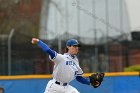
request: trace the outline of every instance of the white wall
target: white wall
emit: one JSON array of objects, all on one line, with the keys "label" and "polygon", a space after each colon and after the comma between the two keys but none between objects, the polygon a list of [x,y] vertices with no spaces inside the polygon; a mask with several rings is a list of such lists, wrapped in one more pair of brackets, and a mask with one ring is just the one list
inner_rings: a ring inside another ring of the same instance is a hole
[{"label": "white wall", "polygon": [[[46,28],[41,30],[43,35],[39,36],[45,39],[53,39],[57,37],[57,36],[60,37],[65,40],[66,39],[71,38],[65,34],[66,32],[74,36],[80,36],[81,41],[88,44],[92,44],[95,43],[95,35],[99,42],[106,40],[105,39],[99,40],[102,37],[106,37],[106,33],[108,33],[108,36],[111,37],[117,36],[125,33],[129,33],[129,24],[127,11],[126,6],[126,2],[123,0],[51,0],[51,2],[49,5],[49,9],[48,16],[44,19],[45,17],[41,19],[44,23],[44,20],[46,20]],[[95,30],[93,29],[97,29],[95,34]],[[108,2],[108,3],[105,2],[109,1]],[[46,11],[48,11],[47,8]],[[108,15],[108,19],[107,17]]]},{"label": "white wall", "polygon": [[140,0],[126,0],[127,7],[129,16],[130,26],[131,31],[136,30],[140,30]]}]

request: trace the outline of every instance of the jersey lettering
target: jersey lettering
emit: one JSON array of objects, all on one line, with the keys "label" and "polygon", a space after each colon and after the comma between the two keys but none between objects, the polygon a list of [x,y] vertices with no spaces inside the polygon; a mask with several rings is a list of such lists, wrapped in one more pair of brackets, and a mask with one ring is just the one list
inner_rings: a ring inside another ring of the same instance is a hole
[{"label": "jersey lettering", "polygon": [[66,61],[66,65],[70,65],[75,66],[76,64],[72,61]]}]

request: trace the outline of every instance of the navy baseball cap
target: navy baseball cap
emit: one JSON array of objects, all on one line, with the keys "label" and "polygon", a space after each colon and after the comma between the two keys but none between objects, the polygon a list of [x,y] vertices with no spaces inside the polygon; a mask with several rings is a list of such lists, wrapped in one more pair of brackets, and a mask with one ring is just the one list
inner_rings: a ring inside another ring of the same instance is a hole
[{"label": "navy baseball cap", "polygon": [[72,46],[77,45],[75,46],[81,47],[81,46],[77,40],[75,39],[70,39],[66,42],[66,46]]}]

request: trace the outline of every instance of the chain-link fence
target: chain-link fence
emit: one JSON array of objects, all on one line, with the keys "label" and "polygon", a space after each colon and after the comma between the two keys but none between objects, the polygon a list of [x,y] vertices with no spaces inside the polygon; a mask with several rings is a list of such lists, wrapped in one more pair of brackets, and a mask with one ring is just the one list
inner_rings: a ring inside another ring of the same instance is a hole
[{"label": "chain-link fence", "polygon": [[[11,40],[11,64],[9,64],[8,57],[8,42],[7,38],[3,39],[1,39],[0,46],[0,51],[1,49],[0,56],[0,63],[1,61],[0,69],[0,73],[1,75],[5,75],[12,74],[10,75],[29,74],[51,74],[53,69],[53,62],[50,61],[48,55],[43,52],[41,48],[37,45],[32,45],[31,42],[31,37],[27,37],[16,33],[15,34]],[[105,44],[97,45],[98,46],[92,45],[84,45],[83,43],[81,49],[80,47],[80,52],[78,56],[80,63],[81,67],[83,70],[83,71],[88,73],[91,72],[113,72],[124,71],[124,68],[129,66],[133,64],[133,62],[137,62],[138,59],[139,61],[139,55],[138,51],[140,51],[138,42],[134,41],[136,42],[134,43],[138,45],[131,45],[135,42],[129,42],[131,41],[123,40],[125,41],[115,42],[108,42],[108,51],[106,55],[106,42]],[[50,46],[50,47],[58,52],[58,39],[55,39],[50,41],[44,40],[42,40]],[[65,41],[62,41],[62,53],[64,53],[65,43]],[[97,53],[96,57],[95,55],[95,50]],[[10,65],[10,69],[8,68]],[[107,60],[108,57],[108,62]],[[10,70],[10,74],[9,72]]]}]

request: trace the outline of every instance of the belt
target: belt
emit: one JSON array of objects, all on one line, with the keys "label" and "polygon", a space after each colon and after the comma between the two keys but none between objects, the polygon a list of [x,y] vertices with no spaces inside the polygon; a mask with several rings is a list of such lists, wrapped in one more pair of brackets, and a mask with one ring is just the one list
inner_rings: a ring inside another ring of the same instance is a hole
[{"label": "belt", "polygon": [[67,86],[68,83],[61,83],[57,81],[55,81],[56,84],[64,86]]}]

